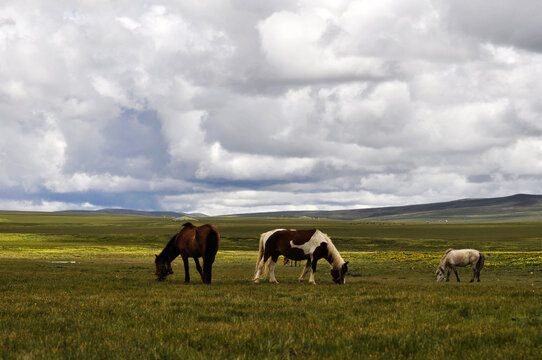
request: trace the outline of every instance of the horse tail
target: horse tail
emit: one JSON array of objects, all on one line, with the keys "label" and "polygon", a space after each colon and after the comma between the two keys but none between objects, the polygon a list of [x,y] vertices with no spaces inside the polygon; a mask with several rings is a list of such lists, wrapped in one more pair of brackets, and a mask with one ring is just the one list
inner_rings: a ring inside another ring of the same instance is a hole
[{"label": "horse tail", "polygon": [[256,264],[254,277],[254,281],[257,281],[260,277],[264,277],[264,278],[268,275],[269,271],[269,262],[266,262],[262,271],[258,277],[259,266],[260,262],[264,259],[265,259],[265,245],[269,237],[275,232],[280,229],[276,229],[276,230],[265,232],[267,233],[262,233],[260,236],[259,249],[258,258]]},{"label": "horse tail", "polygon": [[266,263],[264,268],[261,274],[258,276],[259,265],[263,258],[264,258],[265,252],[265,241],[266,243],[268,233],[262,233],[260,237],[259,246],[259,250],[258,257],[255,268],[254,281],[257,281],[260,277],[265,276],[267,275],[268,271],[268,264]]},{"label": "horse tail", "polygon": [[477,271],[479,271],[483,268],[485,260],[485,257],[483,253],[479,253],[479,258],[476,265]]},{"label": "horse tail", "polygon": [[257,272],[259,267],[259,264],[261,260],[264,256],[264,239],[265,235],[263,234],[261,234],[259,244],[259,250],[258,257],[255,268],[255,272]]},{"label": "horse tail", "polygon": [[216,254],[219,248],[220,235],[216,228],[209,226],[209,232],[207,235],[205,247],[204,258],[204,266],[203,270],[204,276],[204,282],[210,285],[212,277],[212,265],[215,259]]},{"label": "horse tail", "polygon": [[206,257],[211,256],[215,256],[219,248],[219,244],[220,236],[217,230],[213,227],[211,227],[207,236],[206,243],[205,251],[205,255]]}]

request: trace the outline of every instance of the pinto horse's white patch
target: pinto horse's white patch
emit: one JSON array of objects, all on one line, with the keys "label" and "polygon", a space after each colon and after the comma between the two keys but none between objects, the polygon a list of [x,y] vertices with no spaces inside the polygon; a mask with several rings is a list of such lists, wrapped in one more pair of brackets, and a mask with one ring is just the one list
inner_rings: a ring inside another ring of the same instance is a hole
[{"label": "pinto horse's white patch", "polygon": [[319,230],[317,230],[310,239],[310,240],[305,243],[301,245],[296,245],[290,240],[290,247],[300,249],[307,255],[312,255],[317,247],[323,243],[327,243],[327,249],[332,259],[332,267],[336,268],[340,268],[345,262],[334,245],[329,237],[325,234]]},{"label": "pinto horse's white patch", "polygon": [[304,252],[305,255],[310,255],[314,253],[315,249],[323,243],[328,243],[328,242],[325,235],[319,230],[317,230],[307,242],[301,245],[295,245],[293,241],[291,239],[290,244],[291,248],[295,248],[300,249]]}]

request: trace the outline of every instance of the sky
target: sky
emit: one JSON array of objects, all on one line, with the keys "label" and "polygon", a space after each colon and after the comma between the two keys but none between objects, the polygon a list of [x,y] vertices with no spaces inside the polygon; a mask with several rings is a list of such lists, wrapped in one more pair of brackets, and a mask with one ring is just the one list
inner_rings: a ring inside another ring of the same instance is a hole
[{"label": "sky", "polygon": [[0,3],[0,209],[43,211],[110,208],[196,212],[214,215],[283,210],[332,210],[415,204],[526,193],[542,194],[542,16],[537,1],[494,0],[308,1],[189,0],[160,2],[132,0],[5,0]]}]

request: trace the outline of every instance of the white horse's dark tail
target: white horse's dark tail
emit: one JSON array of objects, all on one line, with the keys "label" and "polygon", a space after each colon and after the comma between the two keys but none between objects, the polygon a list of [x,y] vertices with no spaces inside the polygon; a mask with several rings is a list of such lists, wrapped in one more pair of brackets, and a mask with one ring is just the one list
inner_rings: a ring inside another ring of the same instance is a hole
[{"label": "white horse's dark tail", "polygon": [[485,260],[485,258],[484,254],[480,252],[479,255],[480,255],[478,260],[476,266],[478,272],[483,268]]}]

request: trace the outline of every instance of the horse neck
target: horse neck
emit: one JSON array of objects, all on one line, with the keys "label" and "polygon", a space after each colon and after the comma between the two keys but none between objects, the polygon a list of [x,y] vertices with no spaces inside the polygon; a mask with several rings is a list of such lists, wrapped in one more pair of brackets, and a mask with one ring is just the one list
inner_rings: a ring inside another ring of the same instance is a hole
[{"label": "horse neck", "polygon": [[342,266],[345,262],[336,248],[329,238],[327,239],[328,255],[325,259],[331,264],[333,268],[341,268]]},{"label": "horse neck", "polygon": [[158,256],[160,258],[164,258],[167,262],[171,262],[172,261],[180,254],[180,250],[178,248],[175,244],[175,240],[176,236],[174,236],[168,243],[166,246]]},{"label": "horse neck", "polygon": [[439,265],[442,269],[446,269],[445,268],[448,262],[448,258],[449,254],[447,252],[441,259]]}]

